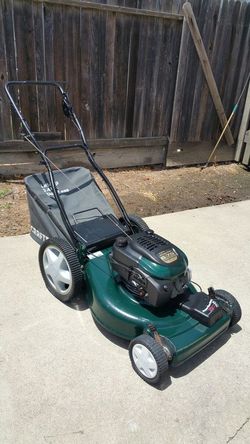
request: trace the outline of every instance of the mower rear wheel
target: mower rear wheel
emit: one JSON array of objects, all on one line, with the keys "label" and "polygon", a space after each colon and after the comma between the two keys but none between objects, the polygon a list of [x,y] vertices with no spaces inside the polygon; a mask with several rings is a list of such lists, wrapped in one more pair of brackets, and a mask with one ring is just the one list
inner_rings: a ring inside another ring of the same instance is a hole
[{"label": "mower rear wheel", "polygon": [[46,286],[51,293],[58,299],[63,302],[67,302],[74,297],[79,295],[82,291],[83,281],[83,276],[81,270],[79,261],[75,250],[68,242],[62,239],[54,238],[45,241],[41,246],[39,252],[39,263],[42,276]]},{"label": "mower rear wheel", "polygon": [[218,295],[218,300],[221,299],[226,302],[230,304],[232,307],[232,314],[231,318],[230,327],[234,326],[236,324],[240,321],[242,313],[240,305],[236,298],[230,293],[224,290],[218,289],[219,290],[215,290],[215,294]]},{"label": "mower rear wheel", "polygon": [[150,336],[146,334],[142,334],[131,341],[129,347],[129,354],[132,365],[136,373],[144,380],[150,384],[154,385],[160,382],[162,378],[168,369],[168,361],[166,353],[164,351],[163,347]]}]

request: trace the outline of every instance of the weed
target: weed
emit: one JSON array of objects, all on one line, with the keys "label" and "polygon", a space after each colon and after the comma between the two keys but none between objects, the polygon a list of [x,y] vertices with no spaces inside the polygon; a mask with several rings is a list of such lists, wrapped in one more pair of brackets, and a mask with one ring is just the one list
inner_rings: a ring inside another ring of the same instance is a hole
[{"label": "weed", "polygon": [[0,198],[4,198],[9,192],[9,190],[7,189],[2,188],[1,190],[0,188]]},{"label": "weed", "polygon": [[1,210],[10,209],[12,205],[12,203],[6,202],[7,203],[0,204],[0,208]]}]

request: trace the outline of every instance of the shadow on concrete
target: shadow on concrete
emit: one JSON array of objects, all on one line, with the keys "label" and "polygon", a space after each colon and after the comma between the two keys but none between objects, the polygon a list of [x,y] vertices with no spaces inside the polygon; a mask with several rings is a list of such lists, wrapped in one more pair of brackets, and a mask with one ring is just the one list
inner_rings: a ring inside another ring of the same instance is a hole
[{"label": "shadow on concrete", "polygon": [[225,332],[202,350],[195,355],[179,366],[170,368],[169,372],[172,378],[179,378],[185,376],[205,361],[224,345],[226,344],[233,334],[235,334],[242,330],[239,325],[235,325],[235,326]]},{"label": "shadow on concrete", "polygon": [[124,349],[127,349],[128,351],[129,343],[130,341],[119,337],[111,333],[106,330],[92,318],[96,326],[101,333],[109,340],[115,345]]},{"label": "shadow on concrete", "polygon": [[[242,330],[238,324],[233,327],[225,332],[211,343],[204,348],[191,358],[177,367],[169,367],[169,370],[166,375],[163,379],[160,384],[152,386],[154,388],[158,390],[162,391],[169,387],[172,383],[171,378],[177,379],[182,377],[188,374],[196,368],[205,361],[224,345],[228,342],[232,335],[236,334]],[[111,333],[106,330],[99,324],[93,319],[93,321],[100,332],[104,336],[115,345],[124,349],[128,350],[129,346],[129,340],[123,339]],[[79,311],[83,311],[89,308],[86,297],[83,296],[74,298],[70,301],[63,304],[70,308]]]},{"label": "shadow on concrete", "polygon": [[87,301],[84,297],[75,297],[77,298],[73,298],[68,302],[62,303],[66,306],[74,310],[81,311],[87,310],[89,307]]},{"label": "shadow on concrete", "polygon": [[[101,326],[94,320],[94,322],[99,331],[109,340],[115,345],[124,349],[128,350],[130,341],[118,337],[111,333],[106,330]],[[148,384],[149,385],[153,388],[158,389],[156,390],[162,391],[169,387],[172,383],[171,378],[169,373],[166,373],[166,374],[158,385],[154,385]],[[131,365],[131,370],[133,371],[132,367]],[[129,355],[128,358],[129,360]]]},{"label": "shadow on concrete", "polygon": [[70,301],[66,302],[62,302],[64,305],[74,310],[79,311],[83,311],[88,309],[89,308],[87,294],[87,289],[85,285],[84,284],[82,291],[82,295],[72,298]]},{"label": "shadow on concrete", "polygon": [[[236,334],[242,330],[239,325],[236,325],[229,330],[225,332],[202,350],[192,357],[178,367],[169,367],[169,371],[165,375],[160,384],[152,386],[154,388],[160,391],[167,389],[172,383],[171,378],[175,378],[176,379],[185,376],[205,361],[224,345],[228,342],[232,335]],[[128,350],[130,341],[120,338],[111,333],[106,330],[101,326],[94,320],[95,325],[102,334],[115,345],[124,349]]]}]

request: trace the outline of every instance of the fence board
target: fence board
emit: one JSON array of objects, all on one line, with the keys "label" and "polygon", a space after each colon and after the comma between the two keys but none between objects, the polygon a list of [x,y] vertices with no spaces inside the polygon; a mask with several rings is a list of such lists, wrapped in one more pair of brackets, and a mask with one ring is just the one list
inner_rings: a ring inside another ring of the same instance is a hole
[{"label": "fence board", "polygon": [[[55,79],[58,81],[64,82],[66,78],[66,74],[65,72],[67,64],[67,59],[64,52],[64,44],[63,38],[58,39],[58,36],[63,36],[65,32],[65,25],[64,20],[63,9],[61,5],[55,5],[53,9],[53,53],[54,75]],[[62,132],[64,131],[64,116],[62,110],[61,100],[55,100],[55,126],[57,131]],[[74,68],[72,65],[72,71]]]},{"label": "fence board", "polygon": [[[14,27],[12,11],[13,11],[12,5],[12,1],[6,0],[2,0],[2,9],[4,29],[4,35],[6,51],[6,55],[8,78],[10,80],[17,80],[16,53],[14,39]],[[20,123],[14,111],[11,108],[12,121],[13,137],[16,137],[20,128]],[[18,95],[17,91],[13,89],[13,96],[17,102],[18,100]],[[2,111],[5,112],[5,110]]]},{"label": "fence board", "polygon": [[[36,78],[35,54],[34,47],[34,26],[32,5],[28,0],[23,0],[18,2],[14,2],[14,7],[13,11],[15,26],[15,32],[17,55],[17,65],[18,79],[21,80],[32,79]],[[20,87],[19,95],[20,101],[20,105],[24,115],[29,123],[33,131],[38,131],[38,125],[37,95],[35,86],[29,86],[28,89]]]},{"label": "fence board", "polygon": [[7,99],[4,90],[4,85],[7,79],[7,69],[6,52],[4,36],[4,24],[3,19],[2,0],[0,3],[0,140],[9,139],[7,138],[12,138],[13,134],[12,131],[11,112],[9,107],[7,103]]},{"label": "fence board", "polygon": [[[54,69],[53,44],[53,39],[54,35],[53,30],[53,8],[49,5],[45,4],[43,9],[44,13],[44,34],[45,56],[45,76],[46,80],[53,80],[55,77]],[[56,131],[56,123],[55,112],[56,102],[55,91],[53,87],[49,87],[45,89],[40,93],[45,93],[46,97],[48,117],[48,131],[52,132]],[[62,38],[62,36],[57,36],[57,38]]]},{"label": "fence board", "polygon": [[[7,77],[12,80],[23,79],[54,79],[65,82],[75,109],[84,125],[87,138],[96,139],[170,135],[170,140],[175,143],[208,141],[211,146],[219,131],[219,124],[195,50],[190,34],[183,19],[181,8],[184,0],[98,0],[90,2],[74,0],[0,0],[0,99],[0,139],[19,138],[20,125],[3,96],[3,82]],[[250,4],[244,1],[224,0],[192,0],[193,7],[225,108],[229,114],[246,79],[250,66]],[[40,132],[63,133],[67,138],[76,137],[76,132],[68,124],[61,112],[61,103],[51,91],[46,93],[44,87],[33,87],[29,94],[16,90],[16,102],[20,101],[27,116],[31,120],[33,129]],[[186,152],[179,152],[178,161],[187,162],[188,156],[195,161],[203,157],[188,144]],[[244,104],[244,96],[232,125],[234,137],[238,134]],[[201,143],[198,150],[207,152]],[[170,143],[169,156],[174,155]]]},{"label": "fence board", "polygon": [[[155,112],[155,123],[154,121],[155,128],[153,134],[154,136],[159,135],[170,135],[172,114],[173,110],[173,105],[177,72],[180,48],[181,34],[181,28],[180,23],[172,23],[171,26],[164,26],[163,36],[162,40],[160,60],[157,89],[157,95],[159,106],[158,116]],[[157,126],[157,121],[158,123],[158,129]]]},{"label": "fence board", "polygon": [[[192,112],[190,113],[189,136],[189,141],[197,141],[201,140],[201,129],[206,113],[206,104],[209,92],[207,84],[204,80],[204,75],[200,65],[198,65],[192,107]],[[199,25],[202,30],[203,28],[204,44],[207,49],[207,54],[210,62],[212,54],[214,45],[214,37],[216,29],[216,23],[219,11],[220,5],[220,0],[216,0],[212,2],[207,2],[207,7],[203,7],[203,13],[200,19]]]},{"label": "fence board", "polygon": [[174,98],[172,119],[171,126],[170,141],[177,141],[179,133],[181,129],[182,124],[181,119],[185,118],[183,111],[182,103],[185,91],[186,77],[187,72],[186,67],[188,60],[188,47],[190,39],[190,33],[186,21],[184,21],[182,29],[181,41],[180,46],[180,54],[182,55],[179,59],[176,81]]},{"label": "fence board", "polygon": [[113,133],[115,137],[124,137],[126,132],[125,125],[126,127],[126,105],[127,95],[128,73],[129,56],[131,23],[130,18],[117,16],[116,19],[115,42],[114,53],[114,72],[113,95]]},{"label": "fence board", "polygon": [[[34,42],[35,46],[35,52],[36,74],[36,80],[43,80],[46,78],[45,67],[45,52],[44,29],[44,23],[43,6],[42,4],[34,3],[33,6],[33,11],[35,34],[35,38]],[[48,112],[47,99],[46,94],[43,88],[37,87],[38,118],[39,119],[38,126],[38,130],[42,132],[48,131]]]},{"label": "fence board", "polygon": [[[100,165],[104,168],[112,168],[133,166],[140,165],[147,165],[162,164],[164,160],[164,152],[167,141],[166,138],[147,138],[131,139],[127,138],[125,139],[106,139],[90,141],[90,145],[96,154],[95,158]],[[14,142],[7,142],[3,145],[0,141],[0,175],[5,177],[14,174],[25,175],[40,171],[44,171],[44,166],[39,165],[39,155],[35,153],[34,149],[25,142],[20,141]],[[90,167],[83,152],[78,149],[65,151],[63,155],[58,152],[51,152],[50,157],[58,167],[66,167],[77,164]],[[48,145],[52,143],[45,142],[44,145]]]},{"label": "fence board", "polygon": [[113,111],[114,89],[114,70],[115,48],[115,40],[116,18],[113,13],[107,13],[106,18],[106,26],[105,49],[106,47],[105,56],[105,61],[104,76],[105,80],[104,85],[104,97],[105,97],[103,110],[104,116],[104,136],[109,138],[112,137],[113,131]]},{"label": "fence board", "polygon": [[[169,145],[166,166],[169,167],[173,167],[187,165],[202,164],[206,163],[209,156],[211,152],[212,147],[210,142],[187,142],[179,143],[173,142]],[[215,162],[232,161],[234,160],[234,151],[235,151],[233,146],[229,146],[224,143],[219,146],[214,159]]]},{"label": "fence board", "polygon": [[101,4],[99,0],[95,3],[90,1],[78,0],[36,0],[34,1],[45,3],[61,4],[67,6],[74,7],[79,7],[79,6],[83,8],[101,11],[109,12],[113,12],[125,15],[131,15],[147,17],[154,17],[163,18],[171,20],[183,20],[183,15],[178,13],[158,12],[155,7],[150,10],[142,9],[137,9],[134,7],[125,7],[119,5],[120,0],[116,0],[114,5],[110,4]]},{"label": "fence board", "polygon": [[132,22],[130,35],[129,50],[128,73],[127,91],[126,104],[126,126],[125,137],[132,137],[133,133],[133,127],[135,108],[136,84],[137,68],[137,64],[136,62],[138,58],[139,42],[139,38],[140,26],[138,17],[133,17]]}]

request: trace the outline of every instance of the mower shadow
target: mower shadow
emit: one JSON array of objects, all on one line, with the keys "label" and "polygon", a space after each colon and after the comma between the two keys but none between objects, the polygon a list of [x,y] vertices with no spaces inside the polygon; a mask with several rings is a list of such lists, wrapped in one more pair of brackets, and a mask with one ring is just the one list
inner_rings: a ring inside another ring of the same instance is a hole
[{"label": "mower shadow", "polygon": [[[172,383],[171,377],[177,379],[187,375],[205,361],[224,345],[227,343],[231,336],[238,333],[243,329],[237,324],[229,330],[224,333],[214,341],[205,348],[189,359],[178,367],[170,367],[167,373],[165,378],[158,385],[150,386],[156,389],[162,391],[168,388]],[[96,322],[93,317],[94,323],[101,334],[115,345],[124,349],[128,350],[130,341],[120,338],[104,329],[101,325]],[[86,298],[82,297],[77,297],[68,302],[63,304],[70,308],[79,311],[83,311],[89,308]]]},{"label": "mower shadow", "polygon": [[124,349],[126,349],[128,350],[130,340],[123,339],[111,333],[104,329],[101,325],[96,322],[94,318],[93,319],[93,320],[95,324],[98,329],[103,335],[104,336],[115,345]]},{"label": "mower shadow", "polygon": [[209,358],[211,356],[219,350],[222,346],[226,344],[233,334],[239,333],[242,329],[238,324],[231,328],[231,329],[224,333],[205,348],[196,354],[196,355],[189,359],[178,367],[172,367],[169,372],[171,377],[176,378],[176,379],[184,376],[188,374]]},{"label": "mower shadow", "polygon": [[[224,345],[226,344],[233,334],[236,334],[242,330],[239,325],[236,325],[226,332],[214,341],[204,349],[178,367],[170,367],[166,375],[163,379],[160,384],[153,386],[152,387],[160,391],[167,389],[172,383],[171,377],[172,378],[176,379],[184,376],[188,374],[205,361]],[[94,320],[95,325],[102,334],[115,345],[124,349],[128,350],[129,344],[129,340],[122,339],[107,331]]]},{"label": "mower shadow", "polygon": [[[101,326],[93,319],[96,326],[101,333],[110,341],[115,345],[124,349],[128,350],[130,341],[118,337],[111,333],[106,330]],[[162,380],[160,384],[151,386],[153,385],[147,384],[151,387],[161,391],[165,390],[168,386],[169,387],[172,383],[169,373],[168,375],[168,372]]]},{"label": "mower shadow", "polygon": [[66,306],[74,310],[80,311],[84,311],[88,309],[89,307],[86,295],[87,290],[84,286],[83,291],[83,295],[72,298],[70,301],[62,303]]},{"label": "mower shadow", "polygon": [[73,298],[68,302],[64,302],[63,304],[68,307],[74,310],[79,311],[84,311],[88,309],[89,307],[87,303],[84,299],[80,297],[75,297],[77,298]]}]

